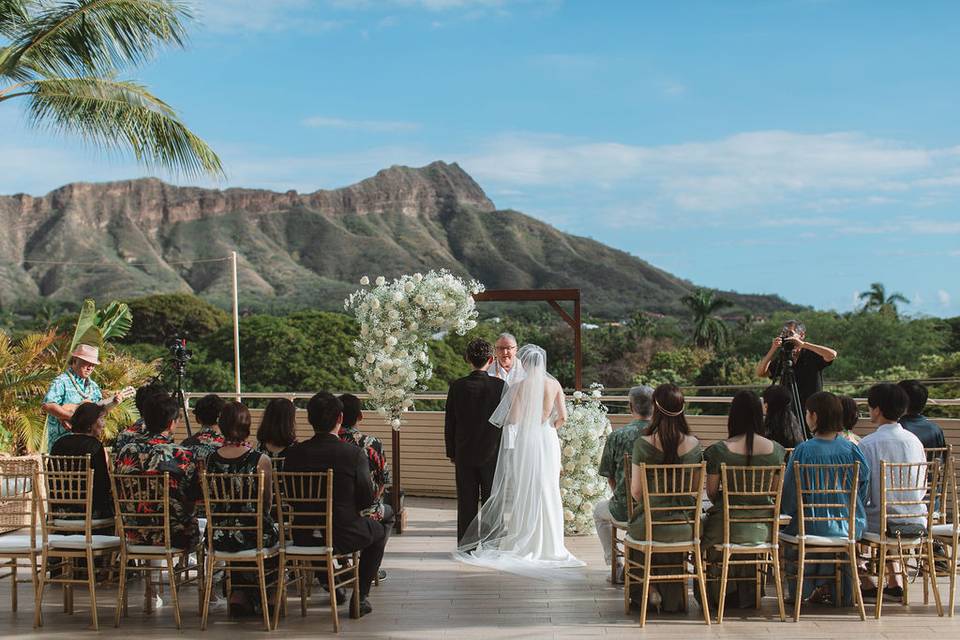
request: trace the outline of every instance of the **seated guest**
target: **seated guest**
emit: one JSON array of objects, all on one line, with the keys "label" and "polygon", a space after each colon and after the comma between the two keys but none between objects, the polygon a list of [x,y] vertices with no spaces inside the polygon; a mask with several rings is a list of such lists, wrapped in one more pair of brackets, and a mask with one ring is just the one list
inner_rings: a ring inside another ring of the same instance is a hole
[{"label": "seated guest", "polygon": [[269,401],[266,407],[256,434],[257,442],[257,449],[273,458],[283,458],[291,445],[296,442],[296,408],[293,402],[287,399],[277,398]]},{"label": "seated guest", "polygon": [[[212,451],[206,461],[206,471],[211,474],[254,474],[262,471],[264,475],[262,540],[257,540],[255,535],[251,538],[250,531],[218,529],[213,541],[214,549],[226,552],[237,552],[249,549],[275,547],[279,542],[279,529],[271,514],[272,492],[272,469],[269,456],[250,447],[247,441],[250,433],[251,417],[248,408],[240,402],[228,402],[220,409],[218,419],[223,441],[222,446]],[[254,572],[235,572],[232,578],[233,590],[230,595],[229,604],[231,615],[262,615],[258,587],[259,578]],[[228,519],[219,518],[223,526],[248,527],[252,524],[250,517],[237,517]],[[230,513],[256,513],[258,505],[254,502],[233,505]],[[276,573],[277,558],[271,558],[268,563],[271,572]],[[275,575],[268,574],[266,583],[275,582]]]},{"label": "seated guest", "polygon": [[[715,443],[704,452],[707,468],[706,491],[712,505],[707,512],[702,531],[702,547],[711,563],[711,572],[718,569],[722,554],[712,547],[724,543],[724,531],[721,477],[721,465],[742,467],[757,466],[780,466],[786,454],[781,445],[764,437],[763,415],[761,398],[754,391],[740,391],[733,397],[728,417],[728,439]],[[733,524],[730,533],[730,542],[734,544],[760,544],[769,542],[771,532],[769,526],[763,522],[741,523]],[[726,597],[727,606],[746,608],[756,606],[756,584],[750,581],[728,582]],[[719,570],[707,584],[707,592],[712,608],[719,604]],[[774,504],[769,497],[752,498],[737,496],[729,501],[731,505],[760,504]],[[754,567],[743,565],[729,567],[729,576],[733,578],[754,576]],[[735,517],[766,518],[770,510],[761,510],[753,513],[742,510]],[[763,490],[759,485],[754,490]]]},{"label": "seated guest", "polygon": [[[198,474],[193,452],[173,441],[173,434],[180,422],[180,407],[178,401],[169,395],[163,394],[151,397],[144,407],[143,417],[147,435],[134,437],[116,454],[114,471],[118,474],[154,474],[169,473],[171,542],[174,547],[183,549],[194,548],[200,536],[194,507],[199,494]],[[163,545],[162,536],[155,539],[132,539],[131,543],[149,545]]]},{"label": "seated guest", "polygon": [[842,430],[838,433],[838,437],[844,438],[854,444],[858,444],[861,439],[853,430],[859,420],[859,412],[857,403],[855,399],[849,396],[838,396],[842,407],[843,415]]},{"label": "seated guest", "polygon": [[[365,453],[356,446],[342,442],[338,436],[343,418],[343,406],[338,398],[326,392],[319,392],[307,404],[308,419],[317,435],[296,445],[287,453],[284,470],[291,472],[324,471],[330,469],[334,470],[333,538],[334,550],[337,555],[360,551],[360,617],[372,611],[368,598],[371,585],[380,567],[387,538],[387,528],[383,523],[361,515],[373,502],[374,489],[370,479],[369,462]],[[294,531],[294,541],[297,545],[322,546],[325,540],[311,536],[307,530]],[[303,506],[304,510],[312,512],[322,511],[321,504]]]},{"label": "seated guest", "polygon": [[386,468],[386,460],[380,440],[374,436],[365,434],[359,431],[357,426],[363,419],[360,399],[351,394],[343,394],[339,398],[343,406],[343,421],[339,434],[341,441],[360,447],[365,453],[369,462],[371,482],[374,488],[374,503],[361,513],[365,515],[388,524],[393,522],[394,516],[392,505],[385,504],[383,498],[385,489],[390,480],[389,473]]},{"label": "seated guest", "polygon": [[772,385],[766,388],[762,395],[765,415],[764,428],[765,437],[778,443],[785,448],[794,448],[806,439],[804,428],[793,409],[793,401],[791,393],[786,387],[779,385]]},{"label": "seated guest", "polygon": [[[867,394],[871,423],[877,425],[877,429],[860,440],[859,447],[872,470],[869,498],[866,509],[868,532],[881,533],[881,461],[892,463],[923,463],[927,461],[923,445],[917,436],[903,428],[899,421],[908,408],[909,400],[907,394],[900,386],[889,383],[883,383],[872,386]],[[921,513],[916,505],[887,504],[887,514],[916,514],[916,518],[895,520],[897,524],[911,523],[921,525],[926,525],[925,512]],[[902,586],[900,582],[900,573],[895,566],[886,571],[887,585],[884,589],[884,595],[898,599],[902,597]],[[871,577],[865,576],[862,582],[865,597],[877,597],[877,589]],[[901,500],[922,499],[926,492],[924,488],[920,490],[897,492]],[[912,478],[908,483],[917,484]]]},{"label": "seated guest", "polygon": [[[799,515],[794,464],[839,465],[859,464],[854,536],[857,540],[862,536],[866,522],[865,505],[869,495],[871,468],[860,449],[847,440],[837,436],[842,428],[843,410],[838,398],[829,392],[817,392],[808,399],[806,406],[806,422],[814,437],[797,445],[789,460],[782,489],[781,512],[793,518],[784,531],[792,536],[799,533]],[[804,567],[805,577],[802,595],[795,594],[795,581],[788,581],[787,585],[791,596],[818,602],[834,601],[833,589],[835,566],[827,564],[810,564]],[[848,521],[808,521],[804,523],[806,536],[849,537]],[[842,581],[842,603],[849,606],[853,601],[853,584],[849,570],[843,566]],[[838,502],[836,494],[814,494],[804,494],[804,504],[833,503]],[[832,517],[845,514],[845,510],[820,507],[815,515]],[[816,558],[813,554],[807,553],[807,557]]]},{"label": "seated guest", "polygon": [[[689,427],[684,415],[684,397],[677,385],[663,384],[656,388],[653,394],[653,417],[646,433],[635,440],[632,456],[631,494],[637,501],[642,498],[642,479],[639,464],[663,465],[668,464],[692,464],[701,462],[703,451],[697,438],[691,435]],[[670,613],[684,610],[684,591],[687,585],[676,583],[661,583],[650,587],[649,603]],[[689,541],[692,535],[692,529],[688,524],[667,527],[662,525],[653,531],[655,540],[661,542]],[[641,501],[629,526],[629,535],[638,540],[646,540],[644,507]],[[657,566],[683,563],[683,554],[656,554],[653,560],[655,573],[673,573],[674,568]],[[669,498],[651,498],[651,507],[688,507],[692,505],[671,502]],[[669,520],[669,511],[657,511],[656,520]]]},{"label": "seated guest", "polygon": [[134,400],[137,411],[140,416],[134,423],[118,433],[113,443],[112,448],[115,453],[124,447],[133,437],[140,436],[145,437],[149,435],[146,429],[143,417],[146,405],[153,396],[160,395],[166,393],[165,389],[159,384],[154,381],[137,389]]},{"label": "seated guest", "polygon": [[199,430],[191,436],[182,441],[181,445],[193,451],[198,464],[205,463],[209,456],[223,445],[224,437],[218,429],[217,424],[220,413],[225,404],[224,400],[215,394],[208,394],[198,400],[193,412],[196,419],[199,424]]},{"label": "seated guest", "polygon": [[[648,386],[635,386],[629,390],[629,407],[633,420],[626,425],[612,432],[606,439],[598,471],[599,475],[607,478],[613,496],[608,500],[599,500],[594,507],[594,516],[595,526],[604,554],[607,565],[612,563],[612,530],[614,521],[623,522],[627,520],[627,502],[625,473],[630,473],[630,469],[624,469],[624,456],[632,453],[636,439],[647,430],[653,411],[653,388]],[[618,570],[618,575],[622,574],[622,565]]]},{"label": "seated guest", "polygon": [[945,436],[941,427],[922,415],[928,399],[928,391],[926,386],[916,380],[903,380],[898,385],[908,396],[908,405],[906,414],[900,418],[899,422],[903,428],[917,436],[925,448],[946,448]]},{"label": "seated guest", "polygon": [[94,519],[113,517],[114,512],[110,480],[108,470],[106,452],[101,442],[107,407],[93,403],[85,402],[77,408],[70,419],[71,431],[57,440],[49,453],[53,456],[90,456],[90,464],[93,471],[92,507]]}]

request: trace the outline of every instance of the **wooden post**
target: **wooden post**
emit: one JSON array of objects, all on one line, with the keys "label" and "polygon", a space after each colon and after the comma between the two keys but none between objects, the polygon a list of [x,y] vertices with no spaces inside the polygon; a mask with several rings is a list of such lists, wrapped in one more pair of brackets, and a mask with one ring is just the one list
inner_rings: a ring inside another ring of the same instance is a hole
[{"label": "wooden post", "polygon": [[238,278],[237,251],[231,252],[232,275],[232,302],[233,324],[235,384],[236,401],[241,402],[240,354],[239,337],[239,315],[238,292]]},{"label": "wooden post", "polygon": [[582,374],[583,370],[581,341],[582,337],[581,303],[578,289],[576,300],[574,300],[574,322],[575,358],[575,386],[577,390],[581,390],[583,386]]},{"label": "wooden post", "polygon": [[397,534],[403,534],[403,518],[401,496],[400,497],[401,485],[400,450],[400,433],[397,429],[392,429],[391,439],[392,443],[392,499],[394,514],[394,529]]}]

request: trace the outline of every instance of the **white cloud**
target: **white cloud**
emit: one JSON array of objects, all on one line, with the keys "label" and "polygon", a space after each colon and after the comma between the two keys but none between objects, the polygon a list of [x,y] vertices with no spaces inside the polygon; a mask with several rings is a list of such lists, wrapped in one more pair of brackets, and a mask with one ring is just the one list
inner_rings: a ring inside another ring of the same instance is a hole
[{"label": "white cloud", "polygon": [[303,125],[313,128],[328,128],[354,130],[381,133],[389,133],[408,132],[417,130],[422,126],[418,123],[402,121],[360,120],[353,120],[335,117],[319,116],[315,116],[304,119]]},{"label": "white cloud", "polygon": [[[782,131],[758,131],[734,134],[723,139],[654,146],[633,145],[612,141],[595,141],[521,133],[503,135],[484,146],[479,153],[464,159],[464,165],[482,180],[519,186],[579,185],[597,189],[627,188],[659,209],[698,212],[755,211],[762,208],[791,208],[805,213],[842,211],[855,206],[880,207],[903,203],[913,205],[932,190],[928,181],[960,172],[960,147],[927,149],[851,132],[811,134]],[[941,192],[947,185],[936,185]]]},{"label": "white cloud", "polygon": [[940,289],[937,293],[938,300],[942,307],[950,307],[951,303],[951,296],[946,290]]},{"label": "white cloud", "polygon": [[348,23],[341,20],[325,19],[316,0],[202,0],[197,11],[199,21],[212,31],[223,33],[275,32],[291,30],[313,33],[335,30],[344,26]]}]

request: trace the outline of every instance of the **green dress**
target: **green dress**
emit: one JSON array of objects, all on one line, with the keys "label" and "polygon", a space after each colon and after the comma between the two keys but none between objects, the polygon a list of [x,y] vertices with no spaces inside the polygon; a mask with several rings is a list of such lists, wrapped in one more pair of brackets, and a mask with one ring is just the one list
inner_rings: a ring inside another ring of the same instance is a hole
[{"label": "green dress", "polygon": [[[719,584],[720,568],[718,564],[723,554],[712,547],[723,542],[723,510],[722,497],[718,496],[717,500],[708,510],[704,521],[701,539],[703,548],[711,565],[707,592],[711,607],[717,607],[719,600]],[[785,456],[784,448],[774,441],[772,453],[752,455],[748,465],[746,455],[730,451],[725,441],[720,441],[709,447],[704,454],[708,475],[720,475],[723,462],[730,466],[780,466]],[[731,529],[731,544],[759,544],[769,540],[770,527],[762,523],[737,523]],[[727,588],[728,606],[744,608],[755,606],[755,583],[751,581],[736,582],[730,581]],[[748,565],[730,566],[729,578],[750,577],[755,575],[755,569]],[[730,504],[758,504],[758,499],[763,503],[772,504],[770,498],[736,498]],[[770,512],[761,510],[757,515],[761,517]],[[746,511],[740,514],[746,516]]]},{"label": "green dress", "polygon": [[[663,611],[670,612],[682,611],[684,607],[683,593],[686,585],[678,583],[655,583],[661,597]],[[635,440],[632,458],[634,464],[644,463],[654,465],[664,464],[664,453],[641,436]],[[678,542],[690,539],[692,535],[691,526],[684,524],[677,525],[663,525],[654,527],[652,534],[655,540],[661,542]],[[644,540],[646,536],[643,506],[642,501],[635,504],[635,511],[628,530],[630,536],[638,540]],[[653,555],[653,573],[672,573],[676,569],[668,567],[659,570],[657,565],[668,564],[678,564],[683,561],[683,554],[658,554]],[[699,464],[703,458],[703,450],[699,443],[695,447],[680,457],[676,464]],[[651,499],[652,507],[668,506],[672,503],[664,498]],[[671,500],[679,507],[692,506],[682,502],[683,498]],[[666,512],[659,512],[658,519],[666,519]],[[682,512],[678,512],[678,517],[683,517]],[[641,557],[634,560],[642,561]]]}]

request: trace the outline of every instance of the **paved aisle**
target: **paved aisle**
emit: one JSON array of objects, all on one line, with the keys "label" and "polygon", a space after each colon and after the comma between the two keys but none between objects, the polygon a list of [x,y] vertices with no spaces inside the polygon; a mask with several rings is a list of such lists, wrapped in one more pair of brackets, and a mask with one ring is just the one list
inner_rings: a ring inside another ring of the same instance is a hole
[{"label": "paved aisle", "polygon": [[[645,632],[639,629],[636,615],[623,616],[621,589],[609,587],[598,541],[592,536],[567,539],[570,550],[589,564],[585,583],[546,583],[457,564],[448,557],[454,546],[455,504],[452,500],[412,498],[409,502],[409,530],[390,541],[384,563],[390,578],[372,591],[373,613],[357,622],[344,617],[340,636],[347,638],[536,638],[601,637],[605,638],[672,637],[767,639],[774,635],[793,640],[843,638],[850,640],[873,638],[960,638],[960,617],[939,619],[933,606],[915,605],[908,611],[897,605],[886,606],[883,621],[861,623],[850,610],[807,609],[799,624],[778,622],[774,617],[776,606],[772,598],[765,599],[764,617],[742,618],[730,611],[723,625],[705,628],[696,608],[689,616],[650,616]],[[0,587],[0,623],[3,634],[54,639],[96,635],[91,632],[81,633],[88,621],[87,599],[81,590],[77,595],[76,614],[72,619],[61,612],[59,592],[51,591],[47,597],[45,628],[34,637],[26,586],[21,586],[21,611],[14,616],[9,610],[9,580]],[[114,592],[100,594],[101,637],[172,637],[177,634],[168,608],[146,617],[141,613],[142,587],[134,583],[129,617],[118,630],[112,627]],[[195,638],[267,637],[255,620],[240,622],[227,621],[224,609],[211,611],[211,625],[204,635],[199,630],[195,589],[187,589],[182,597],[185,634]],[[288,615],[274,635],[285,638],[312,638],[319,635],[332,636],[327,610],[318,599],[305,618],[299,616],[299,606],[292,598]],[[923,600],[919,584],[913,592]]]}]

